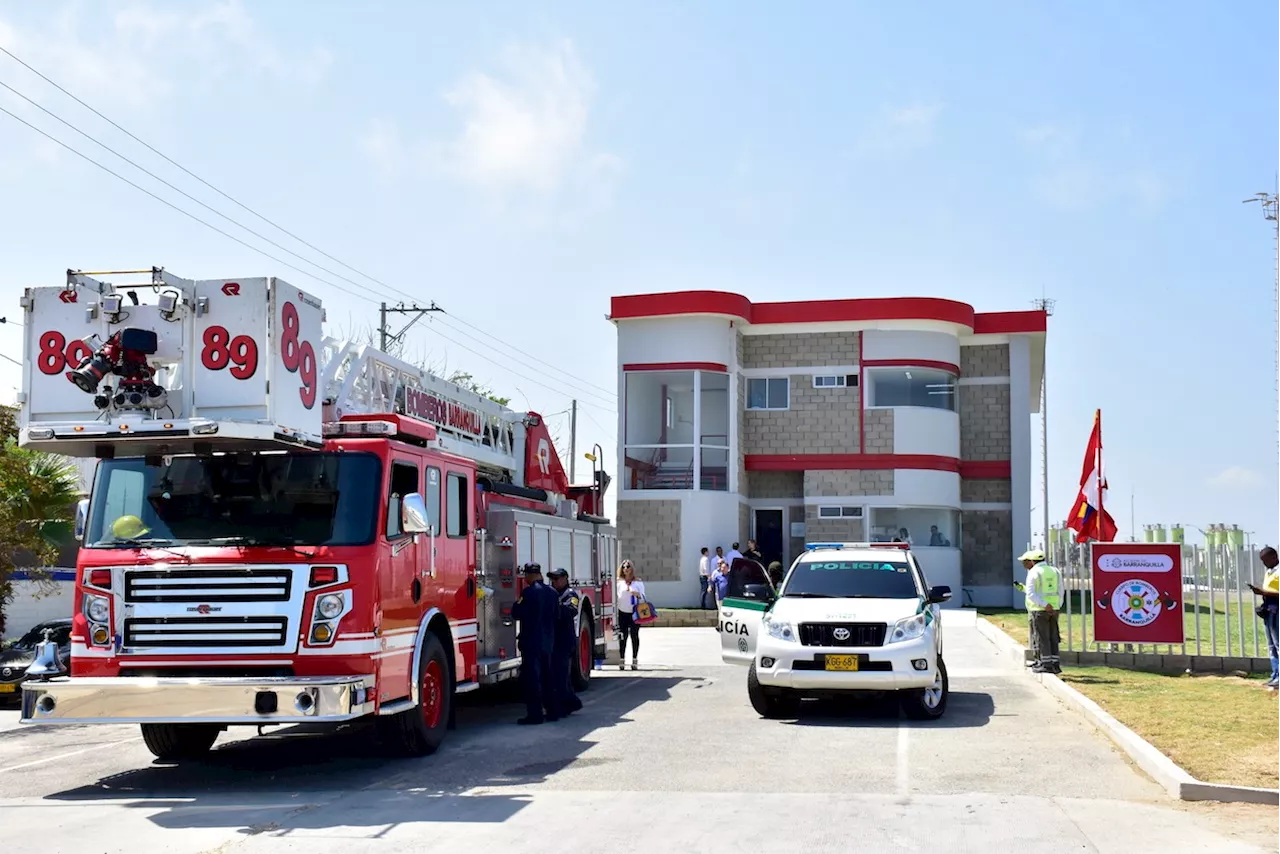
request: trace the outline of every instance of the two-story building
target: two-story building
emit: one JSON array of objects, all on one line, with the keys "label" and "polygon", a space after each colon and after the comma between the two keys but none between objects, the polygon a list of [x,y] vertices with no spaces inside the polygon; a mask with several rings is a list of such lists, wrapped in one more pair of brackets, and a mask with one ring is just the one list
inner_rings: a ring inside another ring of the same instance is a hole
[{"label": "two-story building", "polygon": [[932,583],[952,586],[955,605],[1009,605],[1021,570],[1014,558],[1030,543],[1031,417],[1039,408],[1047,317],[1043,311],[979,313],[966,303],[929,297],[756,303],[732,293],[693,291],[613,297],[610,317],[618,330],[619,484],[617,519],[623,556],[633,560],[655,604],[673,606],[696,604],[699,549],[755,539],[767,560],[790,564],[808,542],[908,539]]}]

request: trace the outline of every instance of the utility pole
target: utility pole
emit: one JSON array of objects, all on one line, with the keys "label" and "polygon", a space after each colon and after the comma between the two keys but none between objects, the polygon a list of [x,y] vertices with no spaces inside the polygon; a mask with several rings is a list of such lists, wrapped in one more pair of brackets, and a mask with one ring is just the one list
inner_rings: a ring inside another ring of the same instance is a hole
[{"label": "utility pole", "polygon": [[[427,313],[444,312],[433,300],[428,307],[420,307],[415,304],[411,306],[405,306],[402,301],[395,306],[389,306],[384,302],[380,304],[380,312],[379,335],[380,344],[379,349],[383,352],[387,352],[390,345],[399,341],[411,327]],[[413,314],[413,318],[396,334],[390,336],[387,318],[388,314]]]},{"label": "utility pole", "polygon": [[1277,346],[1276,357],[1276,383],[1275,390],[1277,398],[1277,444],[1280,448],[1280,175],[1277,175],[1277,191],[1273,193],[1258,192],[1252,199],[1247,199],[1242,203],[1259,203],[1263,211],[1265,219],[1273,223],[1273,237],[1275,258],[1274,299],[1274,319],[1275,325],[1274,334]]},{"label": "utility pole", "polygon": [[[1050,515],[1049,506],[1049,477],[1048,454],[1047,425],[1047,334],[1046,337],[1046,354],[1042,371],[1041,407],[1042,423],[1042,471],[1043,487],[1042,503],[1044,547],[1047,553],[1049,546]],[[1036,308],[1045,312],[1047,316],[1053,316],[1055,301],[1043,296],[1033,302]]]},{"label": "utility pole", "polygon": [[570,442],[570,463],[569,481],[572,485],[575,479],[576,459],[576,438],[577,416],[578,403],[575,398],[571,403]]}]

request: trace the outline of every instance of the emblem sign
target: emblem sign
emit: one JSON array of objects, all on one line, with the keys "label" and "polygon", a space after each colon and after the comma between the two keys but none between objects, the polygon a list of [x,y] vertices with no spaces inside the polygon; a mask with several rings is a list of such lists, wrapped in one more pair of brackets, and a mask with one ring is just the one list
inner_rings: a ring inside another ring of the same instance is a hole
[{"label": "emblem sign", "polygon": [[833,637],[837,640],[844,641],[850,639],[851,633],[848,628],[840,627],[833,630]]}]

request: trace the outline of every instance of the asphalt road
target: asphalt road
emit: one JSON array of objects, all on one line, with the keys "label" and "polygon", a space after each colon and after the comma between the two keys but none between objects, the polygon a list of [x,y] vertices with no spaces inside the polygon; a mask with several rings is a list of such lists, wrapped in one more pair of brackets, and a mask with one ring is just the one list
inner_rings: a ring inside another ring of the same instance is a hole
[{"label": "asphalt road", "polygon": [[798,721],[763,721],[751,710],[745,695],[745,669],[721,664],[714,629],[642,629],[644,670],[598,673],[580,716],[535,728],[513,726],[521,710],[508,699],[468,695],[452,738],[437,756],[416,760],[379,759],[363,731],[224,735],[208,762],[181,767],[156,764],[132,727],[48,729],[18,727],[15,712],[0,712],[0,813],[7,850],[20,852],[283,854],[488,851],[525,852],[673,851],[830,852],[998,851],[1039,852],[1276,852],[1276,809],[1178,804],[1034,681],[1002,665],[993,648],[969,625],[947,619],[951,697],[947,717],[933,724],[906,723],[893,709],[825,704],[804,710]]}]

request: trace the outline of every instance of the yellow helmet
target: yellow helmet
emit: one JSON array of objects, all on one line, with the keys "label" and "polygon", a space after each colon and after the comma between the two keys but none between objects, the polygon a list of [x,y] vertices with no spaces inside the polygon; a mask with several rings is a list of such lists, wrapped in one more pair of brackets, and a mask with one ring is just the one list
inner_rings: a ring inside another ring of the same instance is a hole
[{"label": "yellow helmet", "polygon": [[130,540],[139,538],[148,534],[150,530],[137,515],[124,515],[115,520],[111,528],[113,536],[117,539]]}]

